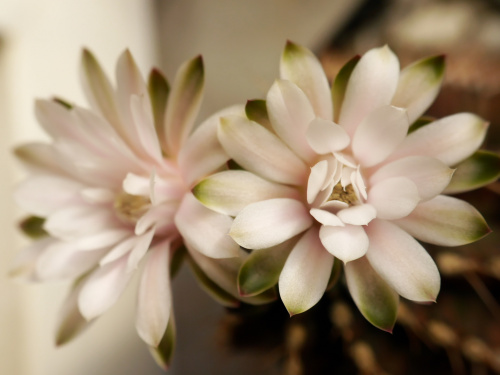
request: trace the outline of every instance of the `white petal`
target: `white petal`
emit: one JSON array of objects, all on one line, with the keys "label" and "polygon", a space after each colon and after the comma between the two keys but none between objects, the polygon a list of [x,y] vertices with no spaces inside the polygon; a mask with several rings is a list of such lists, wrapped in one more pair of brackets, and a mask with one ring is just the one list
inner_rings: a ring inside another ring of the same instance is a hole
[{"label": "white petal", "polygon": [[376,220],[371,222],[367,229],[370,241],[370,246],[366,255],[370,263],[377,273],[396,291],[403,297],[415,301],[435,301],[440,287],[440,276],[435,263],[423,247],[407,233],[392,223],[380,220]]},{"label": "white petal", "polygon": [[321,160],[312,167],[308,180],[307,189],[307,200],[309,204],[313,203],[317,196],[320,191],[322,190],[328,175],[328,162],[325,160]]},{"label": "white petal", "polygon": [[133,95],[130,100],[131,111],[135,125],[136,125],[138,137],[145,154],[149,155],[154,160],[160,162],[162,158],[162,152],[160,146],[158,137],[155,129],[153,116],[151,108],[151,104],[147,96],[138,97],[137,95]]},{"label": "white petal", "polygon": [[449,166],[454,166],[474,153],[479,147],[483,141],[487,131],[488,123],[476,115],[468,113],[461,113],[443,118],[420,128],[408,135],[404,141],[390,158],[390,160],[394,160],[411,155],[423,155],[435,157],[444,163]]},{"label": "white petal", "polygon": [[103,266],[116,260],[120,258],[127,253],[133,249],[137,242],[139,238],[136,236],[132,236],[120,242],[109,250],[107,254],[100,260],[100,265]]},{"label": "white petal", "polygon": [[382,219],[393,220],[404,217],[411,213],[420,200],[417,187],[411,180],[405,177],[393,177],[381,181],[373,186],[368,193],[368,202],[375,207],[377,213],[377,217]]},{"label": "white petal", "polygon": [[347,224],[358,225],[366,225],[372,220],[376,217],[377,213],[375,208],[369,204],[362,204],[360,205],[355,205],[341,210],[336,214],[343,222]]},{"label": "white petal", "polygon": [[46,250],[49,246],[60,241],[58,241],[51,237],[45,237],[32,243],[31,243],[15,256],[9,272],[9,276],[21,279],[22,280],[35,282],[39,280],[36,270],[37,263],[39,258]]},{"label": "white petal", "polygon": [[305,134],[310,122],[316,117],[312,107],[304,92],[293,83],[289,81],[278,80],[273,85],[269,91],[266,100],[268,115],[274,130],[279,137],[298,155],[305,161],[312,161],[316,155],[309,145],[305,140]]},{"label": "white petal", "polygon": [[323,295],[327,286],[332,269],[334,258],[324,248],[319,239],[318,234],[318,228],[312,227],[304,234],[292,250],[286,261],[279,278],[279,290],[281,298],[291,316],[306,311],[317,303]]},{"label": "white petal", "polygon": [[111,307],[118,299],[128,283],[133,273],[126,273],[127,256],[125,256],[96,270],[85,282],[78,299],[79,308],[83,316],[88,320],[98,317]]},{"label": "white petal", "polygon": [[170,316],[172,301],[171,291],[170,287],[169,264],[170,247],[168,242],[156,246],[150,250],[141,278],[138,294],[138,300],[136,322],[136,328],[140,337],[149,345],[155,347],[160,343],[166,329]]},{"label": "white petal", "polygon": [[369,243],[368,238],[362,226],[347,225],[343,227],[322,226],[319,233],[322,244],[330,253],[341,260],[345,263],[362,257],[367,251]]},{"label": "white petal", "polygon": [[241,246],[248,249],[258,249],[270,247],[278,244],[302,232],[311,226],[312,220],[307,208],[299,201],[287,198],[280,199],[272,199],[251,204],[241,211],[234,221],[230,233],[231,237]]},{"label": "white petal", "polygon": [[320,223],[324,225],[333,226],[344,226],[344,224],[342,220],[336,215],[330,212],[320,209],[318,209],[314,208],[310,210],[310,214]]},{"label": "white petal", "polygon": [[407,134],[409,125],[406,110],[391,106],[383,106],[368,114],[361,122],[357,128],[352,143],[352,148],[354,155],[362,166],[366,167],[370,167],[379,163],[387,158],[405,138]]},{"label": "white petal", "polygon": [[318,118],[316,118],[311,121],[306,134],[307,140],[312,149],[319,154],[327,154],[336,152],[341,150],[348,146],[350,141],[350,137],[343,128],[331,121]]},{"label": "white petal", "polygon": [[123,185],[122,187],[125,192],[131,195],[144,196],[150,196],[150,180],[149,176],[147,177],[139,176],[132,173],[128,173],[123,181]]},{"label": "white petal", "polygon": [[184,240],[190,243],[196,250],[209,257],[216,258],[226,258],[238,256],[239,252],[239,246],[232,240],[228,234],[233,220],[227,215],[220,214],[205,207],[191,194],[186,194],[179,208],[175,217],[175,223]]},{"label": "white petal", "polygon": [[422,200],[427,200],[432,198],[441,193],[448,185],[453,174],[453,169],[448,168],[444,163],[435,158],[424,156],[409,156],[385,165],[375,172],[370,178],[370,184],[374,185],[385,179],[393,177],[404,177],[408,178],[414,182],[418,190],[419,195]]},{"label": "white petal", "polygon": [[177,210],[178,206],[177,202],[173,203],[166,203],[151,207],[145,214],[140,217],[136,224],[135,229],[135,235],[142,235],[155,224],[158,229],[162,226],[167,225],[173,223],[175,214]]},{"label": "white petal", "polygon": [[392,51],[386,45],[385,47],[373,49],[364,54],[357,64],[352,73],[348,82],[340,114],[339,123],[350,135],[354,134],[357,126],[362,120],[367,115],[375,109],[382,106],[390,104],[397,87],[399,76],[399,61]]},{"label": "white petal", "polygon": [[129,230],[125,229],[113,228],[107,229],[107,228],[97,233],[81,237],[74,241],[74,246],[80,250],[91,250],[100,249],[108,246],[112,246],[133,233]]},{"label": "white petal", "polygon": [[155,227],[153,229],[138,237],[137,241],[134,245],[134,248],[132,249],[128,258],[127,267],[127,272],[130,272],[136,269],[140,261],[144,256],[148,250],[151,244],[153,237],[155,233]]}]

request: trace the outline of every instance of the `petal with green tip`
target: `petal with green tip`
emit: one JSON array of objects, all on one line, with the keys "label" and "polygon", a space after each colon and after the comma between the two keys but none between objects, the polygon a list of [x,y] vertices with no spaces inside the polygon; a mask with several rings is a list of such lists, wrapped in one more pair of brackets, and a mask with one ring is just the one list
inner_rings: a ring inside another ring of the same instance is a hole
[{"label": "petal with green tip", "polygon": [[167,80],[159,70],[153,69],[149,75],[148,84],[148,90],[150,97],[156,132],[162,148],[165,152],[167,148],[165,143],[164,120],[170,87]]},{"label": "petal with green tip", "polygon": [[467,244],[478,240],[490,233],[490,229],[481,214],[470,204],[457,198],[440,195],[428,201],[419,204],[413,212],[408,216],[397,221],[398,225],[414,237],[425,242],[442,246],[457,246]]},{"label": "petal with green tip", "polygon": [[166,144],[168,145],[168,155],[176,155],[193,129],[195,119],[198,113],[203,94],[204,84],[204,70],[202,58],[199,56],[182,65],[177,72],[170,94],[167,106],[165,121]]},{"label": "petal with green tip", "polygon": [[391,332],[396,321],[399,302],[399,296],[372,268],[366,257],[362,257],[345,265],[344,269],[347,285],[350,293],[356,305],[364,317],[372,324],[376,327],[386,331]]},{"label": "petal with green tip", "polygon": [[418,61],[403,69],[400,74],[397,90],[392,101],[392,105],[399,107],[406,108],[410,124],[420,117],[428,108],[435,99],[439,91],[444,76],[445,62],[444,56],[435,56]]},{"label": "petal with green tip", "polygon": [[498,154],[488,151],[480,150],[456,166],[456,169],[450,182],[444,192],[447,194],[454,194],[473,190],[489,184],[496,181],[500,176],[500,157]]},{"label": "petal with green tip", "polygon": [[273,131],[269,118],[267,108],[266,101],[257,99],[255,100],[248,100],[245,106],[245,113],[248,119],[257,123],[263,126],[268,130]]},{"label": "petal with green tip", "polygon": [[338,73],[335,79],[331,89],[331,93],[333,106],[334,116],[333,121],[338,123],[343,101],[344,101],[345,93],[349,79],[355,67],[359,61],[361,57],[359,56],[355,56],[344,65]]},{"label": "petal with green tip", "polygon": [[316,116],[324,119],[331,120],[333,113],[329,86],[328,81],[320,62],[312,52],[306,48],[288,41],[282,56],[280,64],[280,77],[294,83],[305,93],[313,107]]},{"label": "petal with green tip", "polygon": [[279,290],[281,298],[290,315],[295,315],[303,312],[314,306],[322,297],[326,289],[331,274],[334,258],[323,246],[320,241],[317,227],[311,227],[299,240],[292,250],[286,261],[279,278]]},{"label": "petal with green tip", "polygon": [[252,203],[273,198],[294,198],[298,195],[296,190],[284,185],[277,184],[261,178],[250,172],[239,170],[231,170],[217,173],[203,180],[193,188],[193,193],[199,201],[203,203],[206,207],[210,208],[218,212],[232,216],[236,216],[243,208]]},{"label": "petal with green tip", "polygon": [[150,346],[149,349],[151,354],[155,361],[162,369],[166,371],[169,367],[172,360],[175,347],[176,333],[173,311],[170,311],[170,318],[166,330],[159,344],[155,347]]}]

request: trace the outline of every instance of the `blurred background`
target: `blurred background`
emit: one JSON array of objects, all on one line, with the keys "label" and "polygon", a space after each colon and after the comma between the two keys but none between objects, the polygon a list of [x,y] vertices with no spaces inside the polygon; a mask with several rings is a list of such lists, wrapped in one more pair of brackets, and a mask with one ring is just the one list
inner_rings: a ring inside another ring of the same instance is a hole
[{"label": "blurred background", "polygon": [[[10,153],[15,144],[46,138],[33,117],[33,99],[57,96],[85,106],[79,78],[79,59],[83,46],[92,50],[112,78],[118,54],[129,47],[144,75],[154,66],[160,67],[171,80],[181,62],[202,53],[206,71],[206,88],[201,117],[225,106],[264,96],[278,73],[279,57],[287,39],[305,45],[319,55],[331,79],[350,56],[387,43],[399,56],[403,66],[416,59],[435,54],[447,55],[447,72],[443,90],[429,114],[438,117],[461,111],[476,112],[491,122],[487,149],[500,150],[500,1],[490,0],[463,1],[427,0],[254,0],[250,1],[214,0],[0,0],[0,166],[2,173],[0,200],[0,301],[0,374],[27,375],[109,375],[162,374],[134,330],[135,284],[131,285],[123,298],[89,330],[62,348],[55,348],[54,335],[60,306],[68,284],[29,285],[17,283],[6,276],[14,256],[28,241],[21,236],[13,223],[23,217],[12,201],[12,191],[24,175]],[[429,247],[443,275],[443,286],[437,304],[428,307],[404,302],[393,335],[378,331],[363,320],[340,282],[312,311],[290,319],[280,302],[263,308],[227,311],[212,301],[195,284],[186,266],[174,282],[178,342],[170,374],[368,374],[481,374],[500,373],[500,309],[498,303],[500,270],[499,235],[494,233],[477,244],[449,250]],[[464,197],[480,208],[493,230],[499,229],[500,187],[495,184]]]}]

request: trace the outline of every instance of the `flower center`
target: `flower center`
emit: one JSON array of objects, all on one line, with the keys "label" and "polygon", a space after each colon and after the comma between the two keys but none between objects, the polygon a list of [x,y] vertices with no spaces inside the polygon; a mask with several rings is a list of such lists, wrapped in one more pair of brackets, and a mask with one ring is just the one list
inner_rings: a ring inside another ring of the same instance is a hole
[{"label": "flower center", "polygon": [[118,217],[122,220],[127,223],[136,223],[139,218],[145,213],[150,206],[151,203],[149,198],[144,196],[133,195],[123,192],[116,194],[114,203],[114,207]]},{"label": "flower center", "polygon": [[327,200],[328,201],[340,201],[352,205],[358,202],[358,198],[351,183],[344,188],[339,181],[332,190],[331,194]]}]

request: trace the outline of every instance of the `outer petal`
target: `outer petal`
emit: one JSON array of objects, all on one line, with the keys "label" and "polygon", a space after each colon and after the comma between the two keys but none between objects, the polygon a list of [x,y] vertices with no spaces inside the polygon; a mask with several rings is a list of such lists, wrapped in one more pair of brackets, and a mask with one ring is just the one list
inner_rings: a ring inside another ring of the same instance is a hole
[{"label": "outer petal", "polygon": [[444,76],[445,60],[444,56],[437,56],[424,59],[416,62],[402,70],[400,75],[397,89],[392,102],[394,106],[406,108],[408,113],[409,123],[411,124],[421,116],[433,102],[439,91]]},{"label": "outer petal", "polygon": [[279,289],[281,298],[287,309],[290,315],[293,315],[304,312],[316,304],[322,297],[326,289],[332,269],[333,263],[333,258],[324,248],[319,239],[317,227],[311,227],[301,238],[295,246],[286,261],[279,278]]},{"label": "outer petal", "polygon": [[472,206],[467,202],[451,197],[440,195],[426,202],[419,204],[413,212],[408,216],[396,222],[399,226],[418,239],[422,241],[443,246],[457,246],[467,244],[478,240],[490,232],[490,230],[481,214]]},{"label": "outer petal", "polygon": [[259,177],[253,173],[241,170],[231,170],[218,173],[207,178],[194,187],[193,192],[197,199],[206,206],[218,212],[232,216],[236,216],[246,205],[260,201],[275,198],[297,197],[297,192],[293,189],[287,186],[270,182]]},{"label": "outer petal", "polygon": [[299,201],[288,198],[277,198],[251,204],[242,210],[235,219],[231,228],[230,235],[240,246],[249,249],[261,249],[270,247],[281,243],[304,231],[312,225],[312,219],[306,207]]},{"label": "outer petal", "polygon": [[360,56],[356,55],[342,67],[335,78],[331,89],[331,93],[333,105],[334,113],[333,121],[337,123],[339,122],[339,118],[342,106],[345,96],[346,89],[351,75],[354,68],[360,60]]},{"label": "outer petal", "polygon": [[313,53],[305,48],[288,41],[282,56],[280,64],[280,77],[288,80],[296,84],[307,96],[314,109],[315,114],[320,118],[331,120],[333,115],[331,97],[327,78],[320,63]]},{"label": "outer petal", "polygon": [[363,167],[370,167],[379,163],[386,159],[406,137],[409,125],[406,110],[391,106],[382,106],[369,113],[361,122],[357,128],[353,138],[352,147],[354,155]]},{"label": "outer petal", "polygon": [[379,220],[373,220],[367,228],[370,244],[366,255],[371,265],[380,276],[399,294],[403,297],[415,301],[435,301],[440,288],[440,279],[439,272],[433,260],[422,246],[406,232],[390,222]]},{"label": "outer petal", "polygon": [[293,150],[303,159],[310,162],[316,155],[305,139],[305,134],[310,122],[316,117],[310,102],[302,90],[290,81],[278,80],[272,86],[267,95],[267,112],[273,128],[277,135]]},{"label": "outer petal", "polygon": [[427,200],[432,198],[439,194],[447,187],[455,170],[449,168],[442,162],[435,158],[424,156],[409,156],[385,165],[375,172],[370,178],[370,183],[372,186],[386,179],[394,177],[405,177],[413,181],[417,188],[419,196],[423,200]]},{"label": "outer petal", "polygon": [[322,226],[319,233],[320,238],[323,245],[330,253],[341,260],[345,263],[359,258],[365,255],[369,245],[368,238],[362,226],[347,225],[343,227],[335,226]]},{"label": "outer petal", "polygon": [[356,127],[366,115],[378,107],[390,104],[396,89],[399,77],[399,61],[392,51],[386,45],[385,47],[373,49],[364,54],[355,67],[349,79],[346,90],[339,119],[339,124],[344,127],[350,135],[354,134]]},{"label": "outer petal", "polygon": [[141,278],[138,295],[138,301],[136,321],[136,328],[140,337],[149,345],[154,347],[158,346],[164,335],[170,315],[172,302],[171,297],[169,269],[169,253],[170,247],[168,242],[154,247],[151,250],[145,265]]},{"label": "outer petal", "polygon": [[29,171],[33,173],[48,172],[55,174],[65,175],[66,172],[60,163],[59,157],[55,149],[50,144],[38,143],[33,142],[19,146],[14,149],[15,156],[27,167]]},{"label": "outer petal", "polygon": [[466,113],[461,113],[443,118],[420,128],[408,135],[405,140],[390,158],[392,160],[411,155],[425,155],[437,158],[449,166],[454,166],[474,153],[483,141],[485,136],[488,125],[484,120],[474,114]]},{"label": "outer petal", "polygon": [[240,165],[246,169],[270,180],[286,184],[300,184],[305,180],[308,171],[306,166],[299,157],[290,150],[280,139],[263,127],[242,117],[234,116],[222,118],[218,133],[219,139],[226,152]]},{"label": "outer petal", "polygon": [[166,112],[165,123],[166,144],[168,145],[168,151],[169,155],[176,155],[181,148],[193,128],[194,122],[199,110],[203,93],[204,83],[204,70],[202,58],[199,56],[185,63],[179,68],[172,86]]},{"label": "outer petal", "polygon": [[399,296],[372,268],[366,257],[362,257],[345,265],[344,269],[347,285],[350,293],[359,310],[368,321],[378,328],[391,332],[396,321],[399,301]]},{"label": "outer petal", "polygon": [[239,246],[227,235],[232,223],[232,219],[226,215],[220,214],[209,209],[204,206],[191,194],[186,194],[182,201],[175,217],[175,223],[183,238],[187,241],[198,251],[209,257],[216,258],[225,258],[238,256],[239,252]]},{"label": "outer petal", "polygon": [[390,220],[398,219],[406,216],[411,213],[420,201],[417,187],[411,180],[405,177],[393,177],[381,181],[373,186],[370,190],[368,196],[368,202],[375,207],[378,218]]}]

